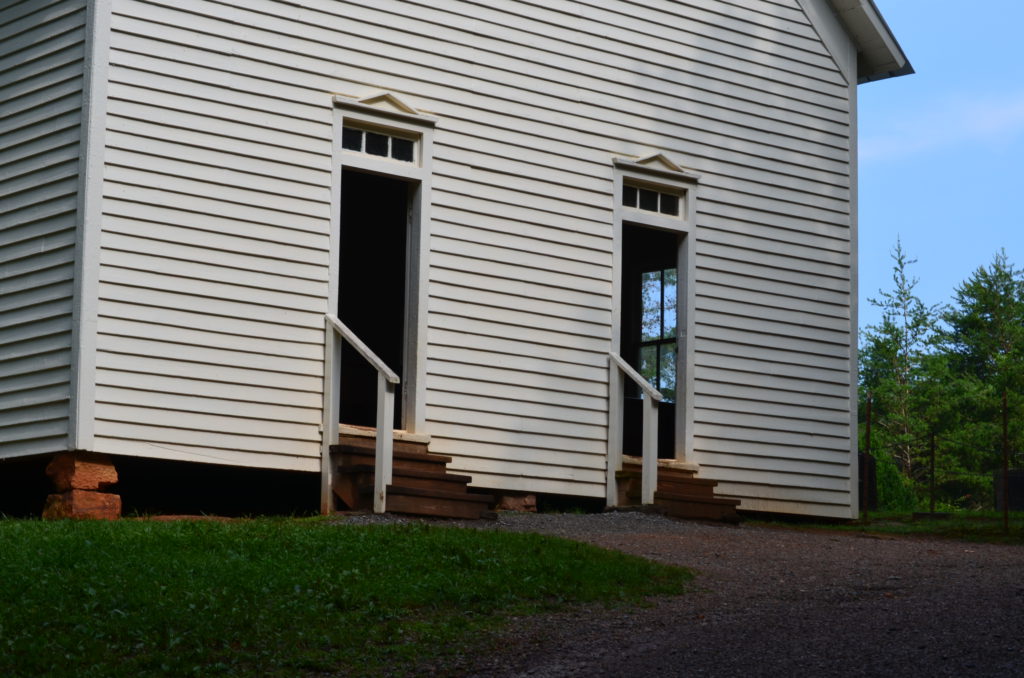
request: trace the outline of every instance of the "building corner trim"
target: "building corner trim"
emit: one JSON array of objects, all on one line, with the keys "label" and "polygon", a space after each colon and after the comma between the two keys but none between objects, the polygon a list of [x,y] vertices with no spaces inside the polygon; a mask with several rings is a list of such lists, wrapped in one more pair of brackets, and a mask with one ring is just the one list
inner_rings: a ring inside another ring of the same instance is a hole
[{"label": "building corner trim", "polygon": [[71,395],[68,448],[76,450],[94,450],[94,418],[96,387],[96,359],[99,269],[107,98],[111,24],[111,0],[88,0],[86,24],[86,53],[84,63],[84,84],[78,191],[71,367]]}]

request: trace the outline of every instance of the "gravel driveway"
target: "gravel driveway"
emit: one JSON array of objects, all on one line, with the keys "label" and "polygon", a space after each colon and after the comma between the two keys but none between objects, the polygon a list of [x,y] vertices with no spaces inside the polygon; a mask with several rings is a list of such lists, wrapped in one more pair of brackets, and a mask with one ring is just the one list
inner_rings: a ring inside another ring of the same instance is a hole
[{"label": "gravel driveway", "polygon": [[533,531],[576,539],[697,570],[697,593],[656,600],[651,607],[626,610],[580,609],[567,613],[514,620],[513,627],[489,644],[490,649],[433,669],[436,675],[504,677],[521,676],[968,676],[1024,676],[1024,547],[721,525],[681,521],[643,513],[608,513],[588,515],[502,514],[497,521],[476,527]]}]

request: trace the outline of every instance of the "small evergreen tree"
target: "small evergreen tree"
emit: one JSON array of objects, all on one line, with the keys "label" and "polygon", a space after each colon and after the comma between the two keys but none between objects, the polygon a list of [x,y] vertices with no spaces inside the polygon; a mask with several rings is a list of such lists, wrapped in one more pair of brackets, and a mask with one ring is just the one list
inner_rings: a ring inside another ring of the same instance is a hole
[{"label": "small evergreen tree", "polygon": [[[941,364],[931,359],[935,342],[940,306],[925,306],[913,291],[919,280],[909,275],[909,267],[917,261],[909,259],[898,240],[891,254],[893,261],[893,290],[879,290],[880,297],[868,300],[883,311],[881,323],[869,326],[862,333],[860,367],[862,414],[866,398],[872,398],[873,438],[872,450],[880,464],[880,473],[893,462],[907,481],[919,480],[927,465],[922,463],[927,450],[927,438],[944,418],[936,407],[935,391],[940,388]],[[906,508],[908,484],[890,480],[881,488],[879,500],[883,506]]]}]

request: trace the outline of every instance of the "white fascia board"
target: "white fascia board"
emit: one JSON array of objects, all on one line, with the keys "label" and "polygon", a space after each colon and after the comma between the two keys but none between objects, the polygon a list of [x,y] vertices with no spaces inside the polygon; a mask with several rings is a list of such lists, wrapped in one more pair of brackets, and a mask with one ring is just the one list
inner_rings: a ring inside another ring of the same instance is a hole
[{"label": "white fascia board", "polygon": [[829,0],[836,15],[848,32],[856,45],[858,54],[858,82],[863,83],[913,73],[913,68],[884,19],[872,0]]}]

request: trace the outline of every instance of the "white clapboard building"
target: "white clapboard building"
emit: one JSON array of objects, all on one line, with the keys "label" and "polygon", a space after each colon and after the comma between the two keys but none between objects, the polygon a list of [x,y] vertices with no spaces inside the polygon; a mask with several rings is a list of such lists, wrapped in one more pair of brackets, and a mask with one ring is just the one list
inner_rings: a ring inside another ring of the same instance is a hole
[{"label": "white clapboard building", "polygon": [[[498,495],[534,493],[626,501],[621,456],[654,451],[748,510],[851,518],[858,511],[856,453],[857,85],[912,71],[872,0],[1,0],[0,25],[0,459],[38,458],[68,451],[137,458],[319,473],[331,484],[345,465],[326,452],[342,432],[377,446],[376,477],[395,479],[402,450],[424,441],[475,489]],[[388,410],[388,390],[394,390],[394,444]],[[369,361],[349,347],[363,341]]]}]

